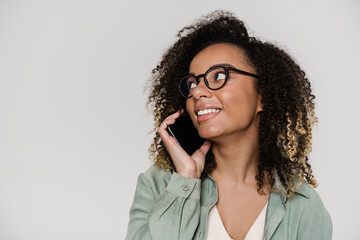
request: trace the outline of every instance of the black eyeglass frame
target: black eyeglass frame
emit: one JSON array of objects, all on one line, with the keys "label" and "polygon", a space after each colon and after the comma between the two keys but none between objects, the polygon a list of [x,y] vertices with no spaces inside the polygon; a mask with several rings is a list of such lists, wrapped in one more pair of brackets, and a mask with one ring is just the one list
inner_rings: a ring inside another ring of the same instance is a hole
[{"label": "black eyeglass frame", "polygon": [[[196,80],[196,84],[198,85],[200,81],[199,80],[202,76],[204,79],[205,84],[209,89],[213,90],[217,90],[223,87],[227,81],[229,76],[229,70],[245,75],[260,79],[260,76],[259,76],[255,74],[244,71],[230,66],[216,65],[211,67],[203,74],[200,74],[196,76],[193,74],[189,74],[182,78],[178,86],[180,92],[182,96],[188,98],[193,97],[191,96],[186,96],[182,93],[181,88],[182,82],[190,77],[194,77]],[[223,84],[220,87],[216,88],[211,88],[205,76],[211,71],[217,68],[223,68],[225,72],[225,80]]]}]

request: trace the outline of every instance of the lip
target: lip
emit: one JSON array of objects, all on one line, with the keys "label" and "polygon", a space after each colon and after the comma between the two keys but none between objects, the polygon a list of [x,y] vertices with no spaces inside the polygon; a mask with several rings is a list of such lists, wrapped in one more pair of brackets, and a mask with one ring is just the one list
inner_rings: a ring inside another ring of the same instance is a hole
[{"label": "lip", "polygon": [[211,105],[200,105],[202,106],[197,106],[195,109],[195,114],[197,117],[197,121],[200,122],[206,121],[215,117],[222,112],[222,111],[210,113],[204,115],[198,116],[197,113],[198,112],[202,110],[209,109],[218,109],[222,110],[223,109],[217,106]]}]

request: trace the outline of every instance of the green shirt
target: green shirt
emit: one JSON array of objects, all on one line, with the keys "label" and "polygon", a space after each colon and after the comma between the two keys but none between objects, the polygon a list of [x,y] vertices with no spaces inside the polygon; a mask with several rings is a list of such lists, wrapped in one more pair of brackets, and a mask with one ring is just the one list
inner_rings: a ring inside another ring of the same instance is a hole
[{"label": "green shirt", "polygon": [[[144,173],[139,175],[133,203],[130,212],[130,218],[126,240],[184,240],[199,239],[206,240],[208,214],[211,207],[215,205],[218,200],[218,194],[216,182],[209,175],[203,180],[183,177],[175,172],[171,173],[163,170],[157,166],[153,165]],[[283,186],[276,174],[273,189],[279,189],[279,192],[272,191],[269,198],[263,239],[291,240],[295,239],[312,240],[327,240],[332,238],[332,224],[331,219],[319,196],[311,186],[304,181],[291,198],[287,198]]]}]

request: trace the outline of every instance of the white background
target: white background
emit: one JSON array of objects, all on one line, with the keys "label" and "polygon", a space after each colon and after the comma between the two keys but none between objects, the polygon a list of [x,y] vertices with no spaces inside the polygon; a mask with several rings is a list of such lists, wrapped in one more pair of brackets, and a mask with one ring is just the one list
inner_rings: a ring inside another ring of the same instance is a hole
[{"label": "white background", "polygon": [[151,142],[152,116],[146,109],[144,87],[152,69],[156,66],[163,52],[174,42],[177,31],[202,15],[219,8],[231,10],[246,23],[251,34],[277,43],[297,59],[310,78],[316,99],[316,112],[320,124],[314,129],[313,150],[310,156],[315,175],[320,185],[317,189],[332,218],[334,226],[334,239],[360,239],[359,218],[359,165],[360,110],[359,106],[360,56],[360,2],[347,0],[299,1],[196,1],[122,1],[108,0],[96,1],[74,0],[52,1],[0,0],[0,240],[81,239],[124,239],[128,222],[128,212],[132,202],[138,174],[145,171],[151,164],[147,151]]}]

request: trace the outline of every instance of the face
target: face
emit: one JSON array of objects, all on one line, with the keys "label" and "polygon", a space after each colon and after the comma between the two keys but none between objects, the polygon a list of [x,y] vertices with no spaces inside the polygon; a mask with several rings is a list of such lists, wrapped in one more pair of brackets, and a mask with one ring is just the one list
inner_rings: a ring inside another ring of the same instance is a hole
[{"label": "face", "polygon": [[[243,134],[249,128],[256,127],[256,122],[261,117],[257,114],[263,110],[260,101],[261,97],[255,88],[255,80],[253,77],[240,74],[230,70],[228,79],[224,86],[217,90],[211,90],[207,88],[202,78],[197,86],[192,91],[192,97],[188,98],[186,104],[186,108],[191,118],[201,137],[215,141],[218,138],[229,135]],[[189,73],[196,75],[203,74],[211,67],[215,65],[230,65],[238,69],[252,73],[256,72],[247,64],[242,50],[235,46],[230,44],[214,44],[200,51],[192,60],[189,69]]]}]

